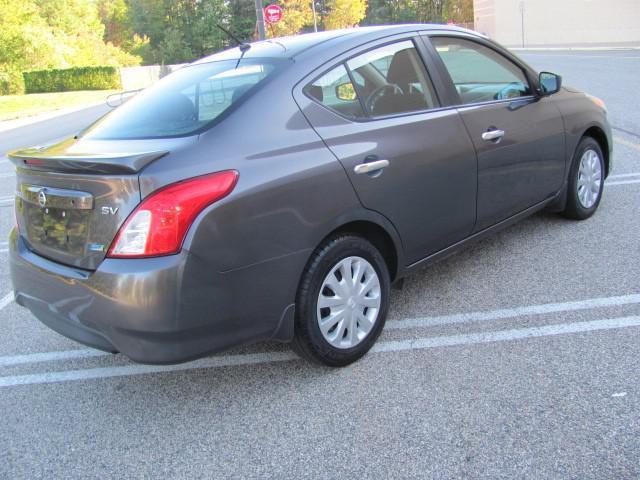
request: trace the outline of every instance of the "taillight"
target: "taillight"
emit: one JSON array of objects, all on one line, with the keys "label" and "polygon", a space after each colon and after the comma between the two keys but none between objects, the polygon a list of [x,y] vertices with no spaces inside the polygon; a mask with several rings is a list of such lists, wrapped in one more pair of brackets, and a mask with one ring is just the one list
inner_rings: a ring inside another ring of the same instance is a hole
[{"label": "taillight", "polygon": [[236,185],[238,177],[238,171],[230,170],[194,178],[176,183],[158,190],[145,198],[131,214],[120,229],[106,256],[117,258],[136,258],[169,255],[179,252],[187,232],[197,215],[206,207],[228,195]]}]

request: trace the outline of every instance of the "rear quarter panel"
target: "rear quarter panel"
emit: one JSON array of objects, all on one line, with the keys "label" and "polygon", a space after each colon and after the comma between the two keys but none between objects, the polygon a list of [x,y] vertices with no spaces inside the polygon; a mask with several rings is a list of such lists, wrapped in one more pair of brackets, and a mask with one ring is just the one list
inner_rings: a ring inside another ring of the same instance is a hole
[{"label": "rear quarter panel", "polygon": [[238,184],[230,195],[202,212],[190,230],[184,246],[191,252],[200,256],[221,272],[227,271],[279,257],[313,247],[317,232],[321,231],[331,219],[338,217],[345,211],[359,207],[359,202],[342,168],[308,124],[290,95],[284,95],[271,84],[273,91],[265,90],[250,99],[230,117],[202,135],[193,148],[166,156],[148,167],[140,177],[142,198],[162,186],[181,180],[221,170],[234,169],[239,172]]},{"label": "rear quarter panel", "polygon": [[290,90],[278,82],[273,82],[246,102],[224,121],[200,136],[197,145],[159,159],[144,170],[140,177],[142,198],[163,186],[187,178],[232,168],[239,172],[238,184],[230,195],[204,210],[191,227],[183,247],[189,254],[179,278],[181,322],[192,328],[215,325],[220,330],[233,331],[234,343],[268,337],[282,322],[283,311],[294,303],[298,283],[311,253],[328,233],[348,221],[365,218],[368,214],[362,207],[342,167],[309,125],[294,101]]}]

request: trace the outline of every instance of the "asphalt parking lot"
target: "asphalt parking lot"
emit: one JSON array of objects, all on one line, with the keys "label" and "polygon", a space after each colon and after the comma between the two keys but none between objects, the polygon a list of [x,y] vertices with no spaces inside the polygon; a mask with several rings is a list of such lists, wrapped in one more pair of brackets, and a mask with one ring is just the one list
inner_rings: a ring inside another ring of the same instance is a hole
[{"label": "asphalt parking lot", "polygon": [[[615,137],[614,167],[597,214],[586,222],[573,222],[545,212],[536,215],[465,251],[407,279],[403,290],[393,292],[390,320],[374,351],[352,366],[337,371],[309,365],[278,344],[259,344],[176,367],[139,366],[118,355],[110,355],[85,348],[43,327],[29,312],[13,303],[7,265],[6,238],[14,221],[12,198],[15,180],[10,163],[0,159],[0,398],[0,478],[517,478],[636,479],[640,475],[640,100],[637,90],[640,76],[640,51],[594,52],[525,52],[521,56],[538,69],[556,72],[569,84],[601,97],[607,103]],[[98,116],[103,107],[14,131],[0,132],[0,155],[21,144],[42,143],[71,133]]]}]

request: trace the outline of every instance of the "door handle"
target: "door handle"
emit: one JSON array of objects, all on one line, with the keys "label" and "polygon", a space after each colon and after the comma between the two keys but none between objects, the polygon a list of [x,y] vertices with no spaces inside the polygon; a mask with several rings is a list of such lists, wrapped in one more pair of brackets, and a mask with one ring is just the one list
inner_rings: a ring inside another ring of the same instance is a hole
[{"label": "door handle", "polygon": [[495,129],[494,130],[490,130],[482,134],[482,139],[485,141],[498,141],[504,137],[505,133],[503,130]]},{"label": "door handle", "polygon": [[364,174],[374,172],[383,169],[389,165],[389,160],[380,160],[359,164],[354,167],[354,172],[357,174]]}]

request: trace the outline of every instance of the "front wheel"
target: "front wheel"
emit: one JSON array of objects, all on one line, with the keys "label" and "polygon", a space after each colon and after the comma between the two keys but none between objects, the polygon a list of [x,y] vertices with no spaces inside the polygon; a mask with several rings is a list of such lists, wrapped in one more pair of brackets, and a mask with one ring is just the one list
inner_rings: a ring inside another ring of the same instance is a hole
[{"label": "front wheel", "polygon": [[361,358],[373,345],[384,327],[389,303],[390,278],[386,264],[380,252],[369,242],[358,236],[346,234],[329,239],[314,252],[304,273],[299,288],[296,301],[295,333],[293,347],[302,356],[313,361],[334,367],[345,366]]},{"label": "front wheel", "polygon": [[566,209],[561,213],[569,218],[582,220],[588,218],[594,214],[599,205],[603,191],[605,171],[602,151],[598,143],[591,137],[584,137],[578,145],[573,160],[569,176]]}]

